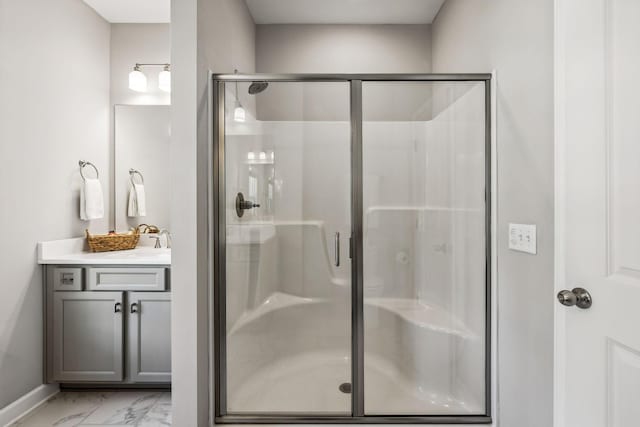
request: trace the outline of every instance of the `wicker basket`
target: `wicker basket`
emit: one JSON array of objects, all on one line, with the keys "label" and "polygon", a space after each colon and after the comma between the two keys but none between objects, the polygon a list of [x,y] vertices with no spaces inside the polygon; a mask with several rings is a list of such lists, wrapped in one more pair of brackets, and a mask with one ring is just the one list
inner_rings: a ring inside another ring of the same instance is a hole
[{"label": "wicker basket", "polygon": [[86,236],[89,247],[92,252],[97,252],[114,251],[134,249],[138,243],[140,235],[139,231],[136,229],[126,233],[118,234],[96,235],[91,235],[87,229],[86,232]]}]

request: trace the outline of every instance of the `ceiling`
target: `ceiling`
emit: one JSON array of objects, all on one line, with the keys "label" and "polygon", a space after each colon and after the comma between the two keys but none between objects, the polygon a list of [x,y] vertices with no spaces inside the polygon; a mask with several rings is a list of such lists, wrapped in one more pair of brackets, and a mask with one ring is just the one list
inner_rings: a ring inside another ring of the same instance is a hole
[{"label": "ceiling", "polygon": [[[446,0],[245,0],[251,14],[256,24],[430,24]],[[113,23],[170,23],[170,0],[83,0],[107,21]]]},{"label": "ceiling", "polygon": [[445,0],[245,0],[252,16],[256,24],[431,24]]},{"label": "ceiling", "polygon": [[171,0],[83,0],[107,21],[111,23],[166,23],[170,22],[170,4]]}]

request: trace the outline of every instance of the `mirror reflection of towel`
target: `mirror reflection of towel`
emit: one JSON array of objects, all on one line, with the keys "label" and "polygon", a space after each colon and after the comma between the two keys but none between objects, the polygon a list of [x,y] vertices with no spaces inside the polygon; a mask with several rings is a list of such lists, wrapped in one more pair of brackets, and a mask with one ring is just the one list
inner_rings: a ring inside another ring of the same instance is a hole
[{"label": "mirror reflection of towel", "polygon": [[85,178],[80,193],[80,218],[83,220],[102,219],[104,215],[104,199],[101,185],[99,180],[94,178]]},{"label": "mirror reflection of towel", "polygon": [[146,202],[145,189],[143,184],[133,184],[130,188],[129,194],[127,215],[130,217],[139,217],[146,216]]}]

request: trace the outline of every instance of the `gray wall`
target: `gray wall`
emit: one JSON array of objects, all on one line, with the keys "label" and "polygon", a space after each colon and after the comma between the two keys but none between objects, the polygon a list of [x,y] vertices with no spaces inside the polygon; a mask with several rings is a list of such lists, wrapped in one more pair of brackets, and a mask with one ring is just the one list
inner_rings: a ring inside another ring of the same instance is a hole
[{"label": "gray wall", "polygon": [[208,115],[207,97],[208,69],[217,73],[232,72],[236,68],[245,72],[253,72],[255,60],[255,27],[244,2],[236,0],[183,0],[172,2],[172,22],[171,29],[173,70],[171,168],[172,182],[171,193],[173,245],[172,272],[172,346],[175,350],[172,359],[173,419],[175,425],[194,426],[207,426],[208,404],[208,369],[207,302],[208,297],[207,230],[207,196],[208,135],[207,131]]},{"label": "gray wall", "polygon": [[0,409],[42,383],[42,271],[36,263],[36,245],[38,241],[58,239],[81,235],[88,226],[95,232],[106,231],[108,224],[107,219],[89,222],[80,221],[78,213],[79,184],[78,159],[93,161],[101,172],[101,180],[105,194],[109,194],[109,46],[110,28],[106,22],[80,0],[0,0],[0,142],[0,193],[3,201],[0,210],[0,229],[3,233],[0,248],[0,275],[2,282],[0,293]]},{"label": "gray wall", "polygon": [[[256,71],[266,73],[427,73],[431,71],[431,25],[320,25],[287,24],[283,25],[256,25]],[[257,104],[257,118],[261,120],[338,120],[349,115],[349,102],[344,100],[344,91],[335,85],[295,85],[285,84],[271,84],[270,89],[255,97]],[[388,101],[386,91],[370,88],[366,93],[370,120],[430,119],[431,89],[423,85],[419,87],[405,87],[397,96],[405,100],[401,108],[394,108]],[[290,102],[297,97],[305,101],[302,110],[298,104]],[[415,117],[416,111],[422,111],[426,117]],[[332,106],[322,110],[316,109],[317,105]],[[241,85],[241,94],[247,93],[245,86]]]},{"label": "gray wall", "polygon": [[[553,388],[553,237],[553,0],[448,0],[433,24],[433,72],[484,72],[497,69],[498,214],[499,394],[499,421],[502,426],[543,427],[552,425]],[[508,222],[534,223],[538,225],[538,255],[533,256],[507,250]]]},{"label": "gray wall", "polygon": [[286,25],[258,25],[256,32],[256,71],[266,73],[383,73],[427,72],[431,71],[431,25],[310,25],[288,24]]}]

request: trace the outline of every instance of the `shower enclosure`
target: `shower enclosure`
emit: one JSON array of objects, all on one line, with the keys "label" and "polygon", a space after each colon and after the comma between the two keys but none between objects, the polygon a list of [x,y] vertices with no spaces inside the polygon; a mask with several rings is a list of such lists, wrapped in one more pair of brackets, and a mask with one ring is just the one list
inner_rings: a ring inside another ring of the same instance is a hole
[{"label": "shower enclosure", "polygon": [[213,256],[214,260],[213,301],[215,414],[217,423],[490,423],[490,74],[447,75],[230,75],[213,76]]}]

